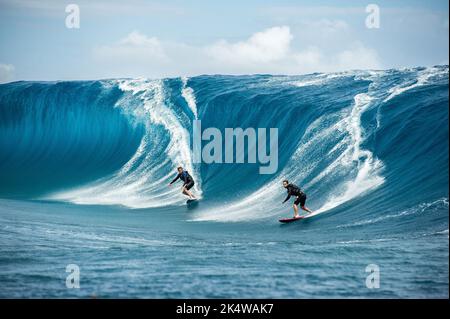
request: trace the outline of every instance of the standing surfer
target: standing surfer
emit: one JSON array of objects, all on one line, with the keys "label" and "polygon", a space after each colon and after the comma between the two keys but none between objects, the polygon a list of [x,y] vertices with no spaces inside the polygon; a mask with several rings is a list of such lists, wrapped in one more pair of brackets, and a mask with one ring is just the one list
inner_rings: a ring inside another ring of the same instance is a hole
[{"label": "standing surfer", "polygon": [[288,182],[288,180],[284,180],[283,183],[283,187],[287,189],[287,194],[288,194],[286,198],[283,202],[284,203],[289,200],[291,196],[295,196],[297,197],[293,204],[294,214],[294,218],[298,218],[300,217],[298,213],[298,206],[300,203],[300,207],[304,210],[310,213],[312,213],[312,211],[305,206],[306,199],[307,197],[305,193],[301,191],[301,189],[297,186]]},{"label": "standing surfer", "polygon": [[169,184],[169,186],[170,186],[179,179],[183,180],[182,193],[187,196],[191,199],[193,200],[197,199],[190,191],[190,190],[194,185],[195,183],[191,175],[180,166],[180,167],[177,168],[178,174]]}]

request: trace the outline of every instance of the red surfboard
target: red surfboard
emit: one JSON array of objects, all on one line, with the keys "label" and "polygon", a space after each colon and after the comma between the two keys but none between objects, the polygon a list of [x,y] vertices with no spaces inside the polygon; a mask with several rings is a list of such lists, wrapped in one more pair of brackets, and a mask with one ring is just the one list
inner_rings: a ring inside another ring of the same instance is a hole
[{"label": "red surfboard", "polygon": [[300,217],[292,218],[287,218],[279,219],[279,222],[284,223],[288,223],[303,219],[304,218],[306,217],[304,216],[298,216]]}]

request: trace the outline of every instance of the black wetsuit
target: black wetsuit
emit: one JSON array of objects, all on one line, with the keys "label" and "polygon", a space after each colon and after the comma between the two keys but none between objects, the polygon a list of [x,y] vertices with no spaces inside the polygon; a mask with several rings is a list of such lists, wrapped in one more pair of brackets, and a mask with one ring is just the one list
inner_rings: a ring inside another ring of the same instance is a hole
[{"label": "black wetsuit", "polygon": [[301,189],[297,186],[293,184],[288,184],[287,188],[286,186],[287,192],[288,194],[286,198],[283,202],[284,203],[289,200],[291,196],[297,196],[297,198],[294,203],[296,205],[300,204],[303,207],[305,205],[306,199],[307,198],[305,193],[301,191]]},{"label": "black wetsuit", "polygon": [[192,177],[187,171],[183,171],[183,172],[178,174],[172,181],[170,184],[171,184],[180,179],[184,182],[183,186],[188,190],[193,187],[195,183]]}]

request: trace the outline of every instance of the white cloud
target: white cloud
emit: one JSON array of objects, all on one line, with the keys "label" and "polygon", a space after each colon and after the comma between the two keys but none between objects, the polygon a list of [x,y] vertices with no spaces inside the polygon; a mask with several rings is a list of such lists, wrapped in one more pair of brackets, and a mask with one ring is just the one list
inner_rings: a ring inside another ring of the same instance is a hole
[{"label": "white cloud", "polygon": [[[382,65],[376,51],[366,47],[362,43],[355,41],[349,41],[340,44],[339,49],[334,52],[326,45],[317,44],[305,46],[300,38],[295,38],[288,26],[278,26],[259,31],[242,41],[230,42],[224,39],[220,39],[208,45],[196,46],[183,43],[169,42],[164,42],[155,37],[149,37],[137,31],[132,32],[122,39],[111,45],[98,46],[94,50],[94,56],[98,65],[104,68],[104,77],[135,77],[139,76],[160,77],[208,74],[249,74],[260,73],[283,74],[302,74],[306,73],[340,71],[351,69],[380,69]],[[348,29],[348,25],[338,20],[321,20],[316,22],[316,28],[322,32],[326,30],[331,33]]]},{"label": "white cloud", "polygon": [[10,81],[12,81],[14,77],[14,73],[15,69],[13,65],[9,64],[0,64],[0,83],[12,82]]},{"label": "white cloud", "polygon": [[93,51],[94,58],[98,65],[106,65],[111,69],[110,76],[118,77],[137,76],[144,76],[149,71],[145,68],[150,64],[156,64],[167,63],[169,60],[161,43],[157,37],[149,37],[137,31],[133,31],[125,37],[111,45],[106,45],[95,47]]},{"label": "white cloud", "polygon": [[337,59],[337,63],[338,67],[342,70],[355,69],[376,69],[381,68],[381,64],[377,53],[375,50],[364,47],[361,43],[355,43],[352,48],[343,51],[338,54]]},{"label": "white cloud", "polygon": [[[298,41],[301,47],[301,39],[295,39],[289,27],[283,26],[275,27],[253,34],[248,40],[232,43],[222,40],[206,48],[206,52],[211,58],[219,63],[221,67],[217,73],[267,73],[300,74],[304,73],[340,71],[351,69],[377,69],[382,67],[380,60],[376,51],[365,47],[361,42],[343,42],[338,46],[342,49],[332,52],[327,41],[323,41],[326,45],[310,45],[303,49],[293,49],[294,41]],[[332,20],[322,19],[312,22],[309,26],[310,30],[314,30],[324,38],[332,38],[336,33],[343,34],[350,28],[343,20]]]},{"label": "white cloud", "polygon": [[213,58],[220,62],[243,65],[261,63],[268,63],[280,60],[284,58],[288,55],[291,41],[293,37],[288,26],[282,26],[280,27],[275,27],[253,34],[248,40],[234,43],[230,43],[225,40],[221,40],[206,49],[206,52]]},{"label": "white cloud", "polygon": [[360,43],[353,43],[350,48],[340,51],[334,55],[328,54],[324,50],[317,47],[310,47],[305,50],[295,53],[294,56],[296,69],[301,73],[326,72],[341,71],[356,69],[379,69],[383,67],[376,51],[372,49],[367,48]]},{"label": "white cloud", "polygon": [[121,48],[139,48],[144,49],[149,51],[148,54],[157,56],[158,57],[165,57],[164,51],[159,40],[155,37],[149,37],[137,31],[133,31],[128,35],[124,38],[119,41],[115,47],[116,48],[120,47]]},{"label": "white cloud", "polygon": [[[297,68],[306,72],[323,71],[319,70],[324,66],[322,64],[325,57],[321,50],[318,47],[312,46],[304,50],[299,52],[297,52],[293,55],[295,62]],[[318,67],[319,69],[315,69]]]}]

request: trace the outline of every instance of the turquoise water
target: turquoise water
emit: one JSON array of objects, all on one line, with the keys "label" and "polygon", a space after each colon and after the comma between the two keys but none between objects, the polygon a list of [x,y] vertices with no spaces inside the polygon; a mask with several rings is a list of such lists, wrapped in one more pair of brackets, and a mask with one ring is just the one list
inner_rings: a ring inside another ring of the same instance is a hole
[{"label": "turquoise water", "polygon": [[[334,298],[342,297],[387,298],[448,298],[448,66],[402,70],[364,71],[298,76],[206,76],[159,80],[129,79],[77,82],[17,82],[0,86],[0,297],[75,297],[214,298]],[[279,131],[279,167],[274,175],[258,175],[259,164],[195,164],[189,151],[193,119],[201,119],[203,127],[276,127]],[[308,195],[307,205],[316,212],[311,217],[288,225],[279,224],[278,218],[292,215],[290,205],[281,203],[286,194],[280,183],[286,178],[301,186]],[[193,191],[203,199],[195,206],[186,206],[178,185],[169,189],[167,185],[179,164],[187,168],[197,182]],[[80,267],[80,289],[67,289],[65,267],[74,263]],[[380,289],[366,288],[366,266],[374,263],[380,268]]]},{"label": "turquoise water", "polygon": [[[274,220],[261,224],[248,223],[226,224],[207,222],[195,223],[186,221],[192,214],[183,208],[172,209],[131,211],[119,208],[103,207],[79,207],[68,204],[7,201],[1,200],[1,297],[127,297],[152,298],[319,298],[360,297],[376,298],[447,297],[448,288],[448,231],[424,230],[407,234],[380,235],[378,231],[360,231],[357,226],[344,227],[345,211],[329,216],[282,227]],[[448,217],[444,213],[449,203],[437,202],[422,217],[417,212],[418,223],[431,218],[444,225]],[[65,284],[67,264],[77,264],[80,268],[80,289],[67,289]],[[366,265],[376,263],[380,268],[380,289],[366,288]],[[399,222],[401,216],[378,224],[380,228]]]}]

